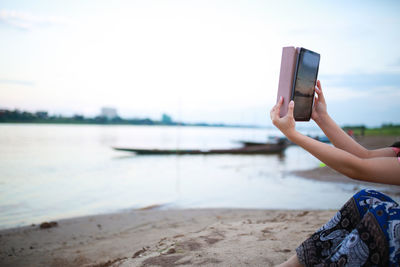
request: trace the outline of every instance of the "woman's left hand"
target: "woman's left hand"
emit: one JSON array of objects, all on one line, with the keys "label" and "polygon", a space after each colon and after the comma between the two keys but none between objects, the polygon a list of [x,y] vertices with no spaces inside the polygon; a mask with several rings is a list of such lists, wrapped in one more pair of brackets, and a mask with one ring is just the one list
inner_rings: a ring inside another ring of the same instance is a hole
[{"label": "woman's left hand", "polygon": [[288,107],[288,111],[286,115],[284,117],[280,118],[280,109],[282,105],[283,101],[283,97],[281,97],[278,102],[272,109],[270,112],[270,116],[273,123],[284,135],[290,139],[290,135],[291,136],[296,132],[295,127],[295,122],[293,114],[294,107],[294,103],[293,99],[289,104]]}]

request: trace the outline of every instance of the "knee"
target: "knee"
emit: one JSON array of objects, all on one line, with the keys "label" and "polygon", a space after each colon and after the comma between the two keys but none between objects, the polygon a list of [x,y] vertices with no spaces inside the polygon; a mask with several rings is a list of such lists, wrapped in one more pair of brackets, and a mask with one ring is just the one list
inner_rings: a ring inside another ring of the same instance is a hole
[{"label": "knee", "polygon": [[374,190],[368,189],[363,189],[359,191],[355,194],[353,196],[354,199],[358,200],[366,198],[373,197],[376,193],[380,193]]},{"label": "knee", "polygon": [[393,200],[388,196],[382,193],[375,190],[369,189],[363,189],[353,195],[354,199],[357,201],[368,199],[374,199],[380,201],[389,202],[393,202]]}]

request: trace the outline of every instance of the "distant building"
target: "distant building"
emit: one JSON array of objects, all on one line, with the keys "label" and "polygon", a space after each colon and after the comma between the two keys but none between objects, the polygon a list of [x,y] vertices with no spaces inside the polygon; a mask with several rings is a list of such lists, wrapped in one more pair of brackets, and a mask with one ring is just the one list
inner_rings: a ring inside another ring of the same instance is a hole
[{"label": "distant building", "polygon": [[111,120],[117,117],[118,117],[117,110],[114,108],[103,107],[101,110],[101,117],[104,117],[108,119],[109,120]]},{"label": "distant building", "polygon": [[162,123],[166,124],[170,124],[172,123],[172,119],[171,116],[168,115],[164,113],[163,115],[162,113],[162,117],[161,119]]}]

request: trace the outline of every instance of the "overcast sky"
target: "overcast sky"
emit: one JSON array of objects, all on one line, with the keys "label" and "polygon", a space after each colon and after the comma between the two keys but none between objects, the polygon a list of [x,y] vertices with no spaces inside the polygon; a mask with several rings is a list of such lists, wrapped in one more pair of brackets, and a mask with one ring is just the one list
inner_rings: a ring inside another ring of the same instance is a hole
[{"label": "overcast sky", "polygon": [[101,106],[116,107],[121,117],[150,117],[158,120],[164,112],[172,115],[174,120],[270,125],[269,112],[276,100],[282,46],[302,46],[322,54],[319,75],[328,103],[328,110],[339,124],[366,124],[371,126],[389,122],[400,123],[400,1],[287,1],[207,1],[203,0],[81,1],[0,1],[0,7],[0,108],[31,110],[48,110],[50,113],[95,115],[99,114]]}]

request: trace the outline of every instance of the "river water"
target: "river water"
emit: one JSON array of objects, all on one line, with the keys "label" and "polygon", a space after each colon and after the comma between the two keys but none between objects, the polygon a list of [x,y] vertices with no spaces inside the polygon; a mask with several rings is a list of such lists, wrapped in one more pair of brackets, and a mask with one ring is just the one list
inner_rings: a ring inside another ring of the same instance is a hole
[{"label": "river water", "polygon": [[[140,156],[126,152],[113,151],[112,146],[147,148],[196,148],[200,149],[221,148],[230,148],[239,146],[237,140],[266,141],[268,136],[280,135],[275,129],[220,128],[206,127],[119,126],[31,124],[0,124],[0,229],[71,217],[120,211],[126,209],[145,207],[151,205],[161,205],[165,208],[214,208],[219,207],[240,208],[287,209],[337,209],[355,192],[354,185],[313,181],[291,175],[291,171],[318,167],[320,162],[302,149],[296,146],[289,147],[283,155],[205,155],[165,156]],[[304,132],[311,134],[318,134],[318,132]]]}]

